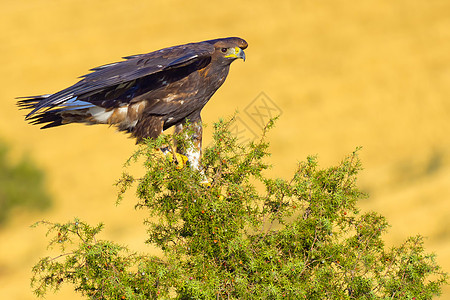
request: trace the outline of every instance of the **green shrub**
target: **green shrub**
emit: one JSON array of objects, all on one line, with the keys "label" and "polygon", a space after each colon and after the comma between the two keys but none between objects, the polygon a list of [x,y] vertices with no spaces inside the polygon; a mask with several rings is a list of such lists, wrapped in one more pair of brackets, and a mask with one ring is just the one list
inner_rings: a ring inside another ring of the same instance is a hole
[{"label": "green shrub", "polygon": [[96,238],[103,225],[92,227],[78,220],[64,224],[40,222],[49,227],[50,245],[61,247],[61,256],[43,258],[33,269],[32,285],[37,295],[44,296],[48,289],[57,290],[64,283],[72,284],[75,290],[91,299],[372,299],[429,299],[440,293],[440,289],[446,282],[447,276],[434,261],[434,255],[424,253],[422,237],[412,237],[398,247],[387,250],[381,237],[388,227],[386,220],[377,213],[359,213],[356,202],[364,196],[355,185],[360,165],[357,150],[335,167],[320,169],[314,156],[298,164],[297,172],[289,179],[270,178],[267,163],[268,145],[264,138],[246,145],[240,145],[228,130],[229,122],[221,121],[215,124],[214,141],[203,153],[203,174],[188,168],[178,169],[171,159],[160,155],[157,148],[172,143],[172,139],[187,143],[182,136],[162,136],[155,140],[148,140],[130,160],[143,162],[146,173],[140,179],[124,173],[118,184],[121,196],[133,183],[137,183],[137,208],[147,210],[148,242],[163,250],[164,255],[159,257],[129,252],[128,248]]},{"label": "green shrub", "polygon": [[45,177],[43,172],[35,166],[35,164],[27,157],[22,158],[17,164],[12,164],[8,158],[8,148],[5,144],[0,142],[0,226],[5,224],[10,216],[13,209],[30,210],[43,210],[51,206],[51,200],[44,186]]}]

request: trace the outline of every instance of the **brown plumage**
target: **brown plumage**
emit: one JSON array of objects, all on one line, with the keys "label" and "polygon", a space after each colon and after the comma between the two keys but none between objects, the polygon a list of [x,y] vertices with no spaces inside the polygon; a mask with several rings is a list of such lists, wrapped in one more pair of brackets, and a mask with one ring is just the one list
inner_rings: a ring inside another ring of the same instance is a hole
[{"label": "brown plumage", "polygon": [[[201,124],[200,111],[226,79],[231,62],[239,58],[246,59],[243,50],[247,48],[247,41],[236,37],[231,37],[181,45],[163,49],[146,54],[125,57],[124,61],[114,63],[91,69],[92,73],[82,76],[82,80],[71,86],[56,93],[41,96],[25,97],[18,102],[19,107],[32,110],[25,118],[33,124],[44,124],[42,129],[72,123],[103,124],[115,125],[119,130],[128,132],[139,141],[147,137],[155,138],[164,130],[175,125],[178,131],[187,120],[193,124]],[[201,148],[201,125],[195,125],[196,133],[194,139]]]}]

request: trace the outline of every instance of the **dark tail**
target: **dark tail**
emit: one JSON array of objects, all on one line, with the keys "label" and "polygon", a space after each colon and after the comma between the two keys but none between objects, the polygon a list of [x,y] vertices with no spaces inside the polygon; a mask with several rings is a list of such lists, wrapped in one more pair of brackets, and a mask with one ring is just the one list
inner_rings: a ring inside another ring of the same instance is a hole
[{"label": "dark tail", "polygon": [[[17,104],[18,105],[20,109],[35,109],[41,102],[43,100],[47,99],[47,98],[52,95],[50,94],[46,95],[32,96],[22,97],[18,97],[15,99],[24,99],[18,101]],[[29,116],[30,115],[27,115],[27,119]]]},{"label": "dark tail", "polygon": [[[59,113],[62,111],[59,109],[53,109],[51,110],[43,111],[36,114],[32,113],[28,114],[24,119],[29,120],[30,124],[36,125],[37,124],[46,124],[41,129],[48,128],[63,125],[61,116]],[[35,110],[41,103],[41,101],[45,100],[52,95],[50,94],[46,95],[35,96],[23,97],[19,97],[16,99],[22,99],[17,102],[17,104],[20,109]]]}]

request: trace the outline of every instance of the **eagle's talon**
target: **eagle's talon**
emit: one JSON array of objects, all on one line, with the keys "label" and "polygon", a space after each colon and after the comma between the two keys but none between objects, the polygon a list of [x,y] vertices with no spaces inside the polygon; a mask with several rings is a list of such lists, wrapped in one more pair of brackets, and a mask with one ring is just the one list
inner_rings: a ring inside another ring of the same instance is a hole
[{"label": "eagle's talon", "polygon": [[176,165],[176,169],[181,169],[185,166],[187,165],[188,159],[186,156],[175,152],[175,155],[172,154],[172,152],[167,152],[165,153],[163,152],[169,160],[173,161]]},{"label": "eagle's talon", "polygon": [[212,187],[212,181],[211,181],[205,177],[205,178],[199,183],[203,186],[209,189],[210,188]]},{"label": "eagle's talon", "polygon": [[188,157],[184,155],[177,153],[175,153],[175,158],[174,160],[177,166],[176,167],[177,169],[181,169],[185,167],[183,166],[186,166],[188,161]]}]

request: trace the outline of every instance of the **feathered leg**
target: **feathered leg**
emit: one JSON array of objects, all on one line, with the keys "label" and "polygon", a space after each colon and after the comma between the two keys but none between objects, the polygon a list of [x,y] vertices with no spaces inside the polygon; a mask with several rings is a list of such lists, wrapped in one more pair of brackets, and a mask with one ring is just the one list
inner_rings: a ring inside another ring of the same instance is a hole
[{"label": "feathered leg", "polygon": [[178,134],[183,131],[187,123],[189,127],[188,131],[190,135],[188,138],[192,141],[191,145],[185,147],[181,145],[176,144],[176,151],[181,154],[186,156],[190,165],[190,167],[196,170],[200,170],[200,161],[202,145],[202,129],[201,118],[199,113],[195,113],[194,115],[187,117],[185,121],[175,126],[175,134]]}]

